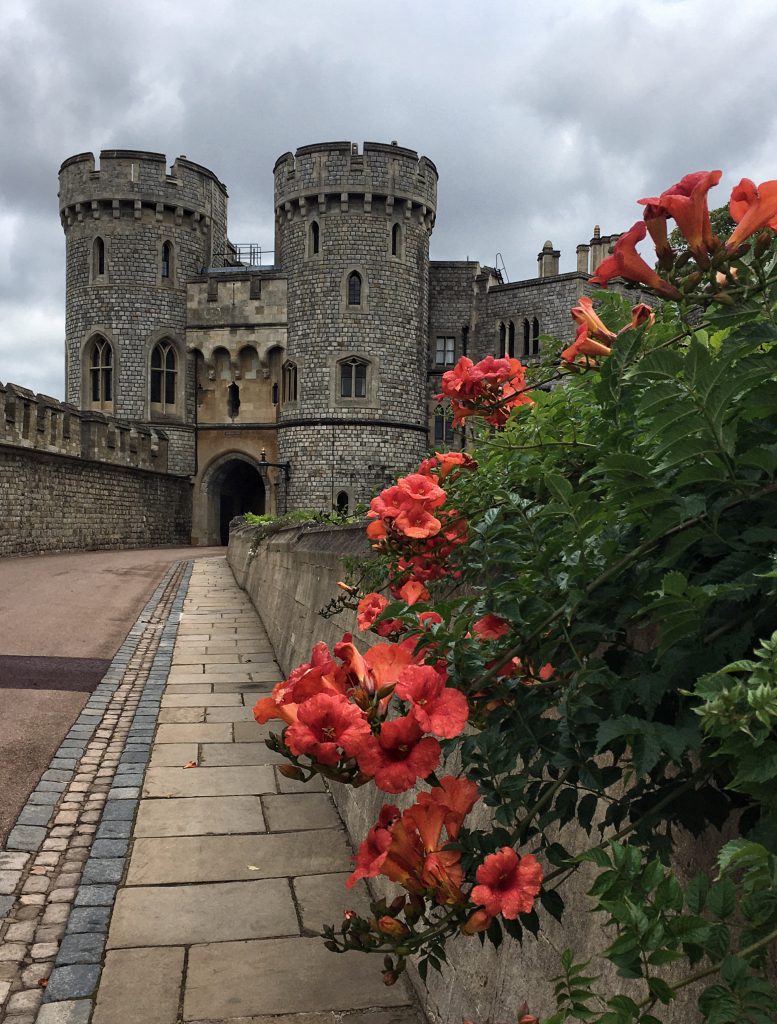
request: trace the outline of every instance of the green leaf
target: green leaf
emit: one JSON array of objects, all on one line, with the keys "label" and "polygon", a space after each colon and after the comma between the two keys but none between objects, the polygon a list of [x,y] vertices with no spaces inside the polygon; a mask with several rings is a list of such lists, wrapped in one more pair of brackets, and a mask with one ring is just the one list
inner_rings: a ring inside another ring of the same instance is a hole
[{"label": "green leaf", "polygon": [[709,879],[705,873],[700,872],[689,883],[686,890],[686,902],[689,910],[694,914],[700,914],[704,908],[710,885]]},{"label": "green leaf", "polygon": [[664,1004],[669,1004],[674,998],[674,990],[663,980],[655,977],[647,978],[649,991],[655,996]]},{"label": "green leaf", "polygon": [[711,913],[716,917],[722,920],[730,916],[736,908],[736,887],[729,879],[725,878],[711,886],[708,894],[707,905]]}]

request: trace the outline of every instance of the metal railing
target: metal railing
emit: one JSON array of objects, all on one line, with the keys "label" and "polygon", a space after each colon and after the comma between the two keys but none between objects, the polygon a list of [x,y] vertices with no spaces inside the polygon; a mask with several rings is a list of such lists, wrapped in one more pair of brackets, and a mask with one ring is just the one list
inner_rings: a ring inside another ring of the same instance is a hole
[{"label": "metal railing", "polygon": [[230,243],[225,253],[214,254],[214,267],[260,267],[273,265],[274,250],[268,250],[256,243],[247,243],[237,244]]}]

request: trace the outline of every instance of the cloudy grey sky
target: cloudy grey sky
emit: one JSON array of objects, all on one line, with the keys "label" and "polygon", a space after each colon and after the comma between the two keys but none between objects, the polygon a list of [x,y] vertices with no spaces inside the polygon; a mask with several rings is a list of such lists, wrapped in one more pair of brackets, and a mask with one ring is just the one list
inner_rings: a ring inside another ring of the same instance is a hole
[{"label": "cloudy grey sky", "polygon": [[600,222],[604,234],[626,229],[641,214],[633,201],[662,190],[687,172],[718,167],[725,171],[714,205],[725,202],[731,186],[744,175],[759,181],[777,177],[777,64],[774,59],[777,7],[773,0],[494,0],[297,0],[292,4],[265,0],[3,0],[0,20],[0,379],[63,397],[64,239],[57,214],[57,170],[63,159],[77,152],[107,148],[147,149],[187,157],[211,168],[230,189],[230,238],[272,246],[272,165],[280,153],[315,141],[397,141],[431,157],[440,173],[437,227],[432,240],[432,258],[492,260],[501,251],[511,281],[535,275],[537,252],[547,237],[562,251],[562,271],[574,270],[574,247]]}]

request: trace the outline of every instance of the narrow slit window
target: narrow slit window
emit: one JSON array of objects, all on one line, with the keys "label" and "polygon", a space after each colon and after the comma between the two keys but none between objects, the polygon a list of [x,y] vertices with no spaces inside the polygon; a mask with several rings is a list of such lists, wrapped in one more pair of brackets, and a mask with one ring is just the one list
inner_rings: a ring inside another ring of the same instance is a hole
[{"label": "narrow slit window", "polygon": [[540,331],[539,320],[535,317],[533,320],[532,335],[532,355],[538,355],[540,351],[540,343],[539,339]]},{"label": "narrow slit window", "polygon": [[515,325],[513,321],[510,321],[508,327],[508,343],[507,354],[512,359],[515,355]]},{"label": "narrow slit window", "polygon": [[523,355],[527,357],[530,353],[530,336],[531,332],[529,320],[525,319],[523,322]]},{"label": "narrow slit window", "polygon": [[503,358],[506,354],[506,328],[504,323],[500,323],[499,328],[499,356]]},{"label": "narrow slit window", "polygon": [[162,251],[161,273],[162,279],[167,279],[171,277],[172,251],[172,246],[170,242],[166,241],[163,246]]},{"label": "narrow slit window", "polygon": [[93,249],[93,278],[105,275],[105,245],[104,241],[101,237],[97,237],[94,242]]},{"label": "narrow slit window", "polygon": [[394,224],[392,228],[391,237],[391,255],[396,257],[400,255],[401,249],[401,228],[399,224]]},{"label": "narrow slit window", "polygon": [[283,367],[282,374],[282,400],[284,404],[297,401],[297,391],[298,383],[297,366],[292,362],[286,362]]},{"label": "narrow slit window", "polygon": [[240,387],[234,382],[229,385],[227,392],[227,406],[228,414],[231,419],[235,419],[239,413],[240,405]]},{"label": "narrow slit window", "polygon": [[320,228],[317,221],[313,221],[310,226],[310,255],[318,255],[320,251]]}]

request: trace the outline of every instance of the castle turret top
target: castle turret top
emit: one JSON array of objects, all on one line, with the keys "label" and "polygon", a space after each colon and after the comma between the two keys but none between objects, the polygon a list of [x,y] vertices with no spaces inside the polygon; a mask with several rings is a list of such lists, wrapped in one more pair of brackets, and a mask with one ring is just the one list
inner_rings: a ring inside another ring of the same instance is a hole
[{"label": "castle turret top", "polygon": [[103,150],[100,154],[100,167],[96,169],[93,153],[77,154],[64,161],[59,171],[61,212],[76,205],[103,201],[126,200],[158,203],[209,214],[214,191],[226,200],[227,189],[212,171],[181,156],[177,158],[168,172],[165,155],[147,151],[125,150]]},{"label": "castle turret top", "polygon": [[358,145],[350,142],[329,142],[300,147],[295,154],[288,152],[279,157],[274,168],[276,209],[304,198],[326,195],[362,195],[374,197],[393,197],[397,200],[405,200],[424,208],[432,217],[435,210],[438,174],[434,163],[425,156],[419,157],[416,151],[393,144],[365,142],[360,153]]}]

